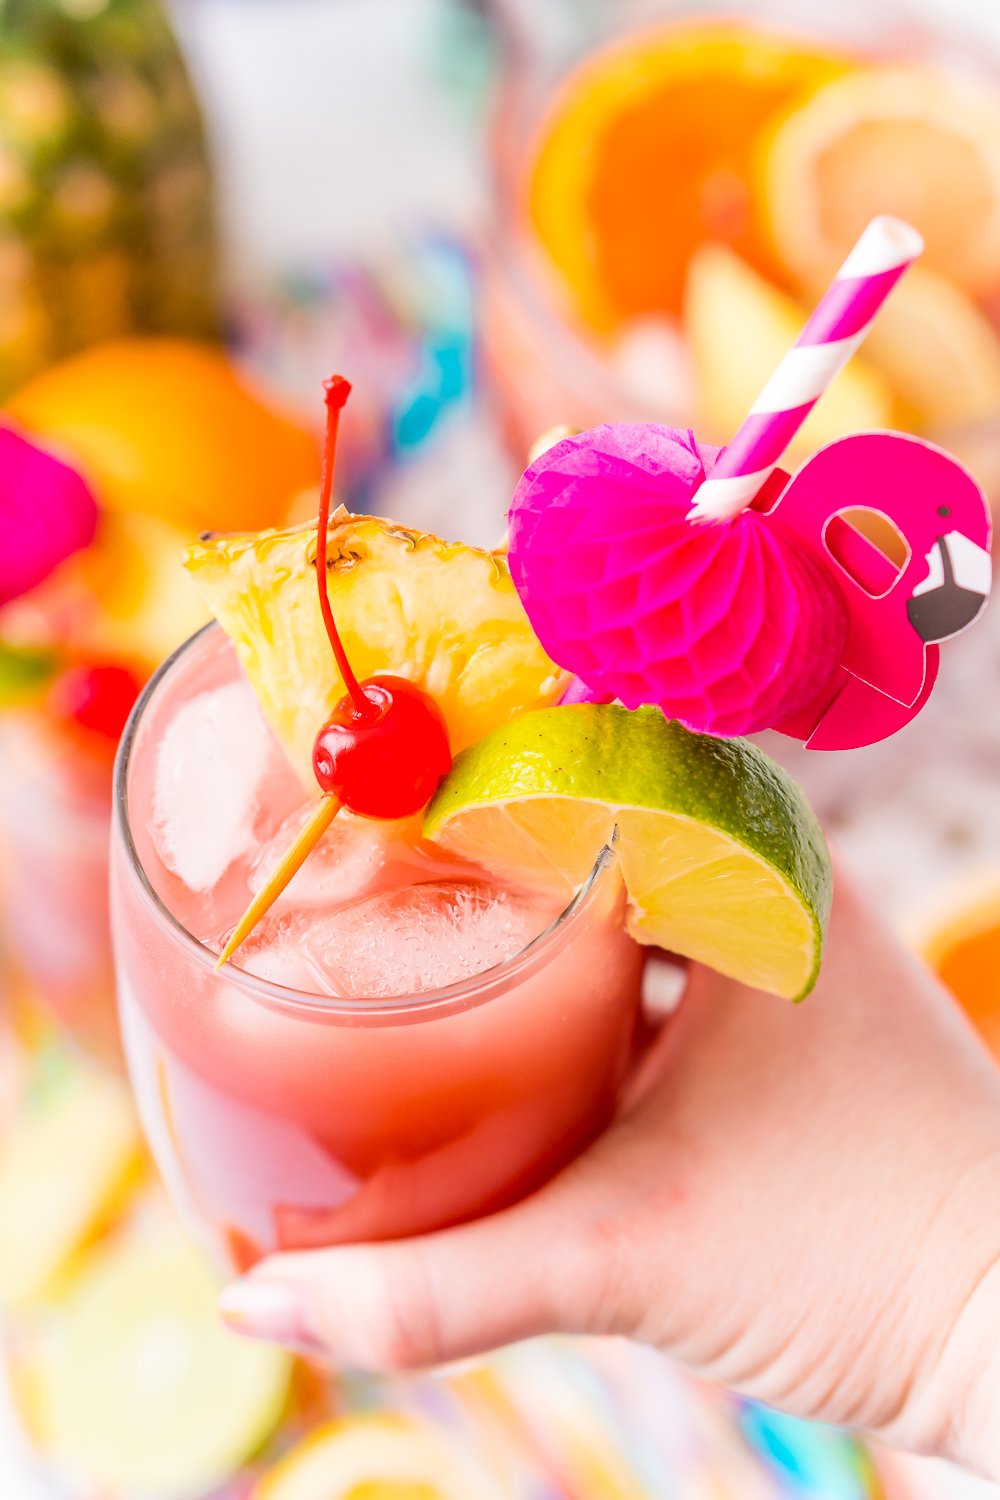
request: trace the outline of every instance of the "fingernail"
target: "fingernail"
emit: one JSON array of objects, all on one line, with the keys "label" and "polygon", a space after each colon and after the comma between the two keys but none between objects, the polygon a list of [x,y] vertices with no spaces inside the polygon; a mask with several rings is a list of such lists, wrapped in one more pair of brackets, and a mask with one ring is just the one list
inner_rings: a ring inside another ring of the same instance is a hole
[{"label": "fingernail", "polygon": [[314,1330],[306,1297],[302,1289],[288,1284],[261,1279],[246,1278],[232,1284],[222,1292],[218,1304],[221,1315],[231,1330],[241,1335],[276,1342],[299,1353],[314,1354],[324,1350],[323,1341]]}]

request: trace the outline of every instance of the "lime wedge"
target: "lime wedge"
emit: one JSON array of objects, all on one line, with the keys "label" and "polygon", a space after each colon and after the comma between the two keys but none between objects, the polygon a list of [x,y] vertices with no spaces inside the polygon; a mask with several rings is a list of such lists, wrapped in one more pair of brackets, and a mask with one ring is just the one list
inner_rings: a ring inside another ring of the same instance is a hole
[{"label": "lime wedge", "polygon": [[321,1427],[290,1451],[260,1483],[253,1500],[499,1500],[510,1491],[499,1483],[495,1475],[450,1432],[410,1416],[380,1413],[346,1417]]},{"label": "lime wedge", "polygon": [[50,1336],[38,1355],[33,1380],[39,1438],[54,1463],[95,1493],[161,1496],[176,1500],[205,1495],[224,1482],[264,1445],[281,1420],[287,1403],[291,1372],[291,1358],[273,1347],[243,1341],[223,1328],[216,1309],[217,1285],[202,1259],[165,1223],[156,1223],[157,1234],[148,1240],[136,1234],[96,1249],[62,1300],[50,1309]]},{"label": "lime wedge", "polygon": [[425,833],[437,843],[484,866],[499,879],[555,886],[568,893],[584,881],[599,850],[618,826],[622,873],[630,896],[629,928],[636,940],[687,956],[752,986],[794,999],[805,998],[817,979],[833,880],[826,844],[814,814],[792,778],[749,742],[693,734],[652,708],[632,711],[613,705],[575,705],[529,712],[461,754],[426,812]]}]

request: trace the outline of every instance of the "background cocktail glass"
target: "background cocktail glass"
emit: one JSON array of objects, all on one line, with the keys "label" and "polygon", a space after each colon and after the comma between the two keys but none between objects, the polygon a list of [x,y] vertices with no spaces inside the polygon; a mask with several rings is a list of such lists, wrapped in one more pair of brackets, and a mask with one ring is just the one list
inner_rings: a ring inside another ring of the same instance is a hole
[{"label": "background cocktail glass", "polygon": [[[0,642],[37,648],[53,672],[31,692],[0,694],[0,851],[4,898],[0,916],[0,950],[24,1004],[52,1014],[71,1037],[107,1062],[118,1054],[107,910],[107,860],[114,750],[132,699],[157,664],[207,616],[181,561],[186,544],[203,524],[233,530],[253,510],[248,525],[282,522],[296,494],[319,476],[315,437],[246,381],[221,349],[178,339],[132,339],[101,345],[43,374],[12,398],[10,420],[84,473],[98,506],[97,532],[89,546],[67,559],[35,588],[5,605],[0,621]],[[86,684],[125,677],[103,702]]]},{"label": "background cocktail glass", "polygon": [[[581,90],[572,80],[581,63],[600,72],[603,48],[641,39],[638,55],[688,28],[732,28],[736,37],[777,36],[820,56],[819,85],[824,55],[878,64],[920,63],[993,89],[999,81],[995,55],[981,38],[965,38],[959,19],[945,30],[924,8],[886,0],[807,7],[790,0],[627,0],[612,6],[565,0],[548,7],[498,0],[504,61],[496,85],[490,141],[494,218],[483,248],[482,339],[484,366],[510,452],[519,462],[539,432],[561,422],[587,427],[603,421],[650,420],[696,427],[701,438],[725,443],[732,431],[713,430],[725,403],[720,386],[733,387],[732,369],[760,359],[759,321],[773,318],[767,296],[793,293],[804,315],[823,279],[808,289],[792,286],[767,245],[751,273],[762,271],[766,290],[740,287],[741,297],[759,301],[752,326],[732,326],[725,383],[697,368],[685,314],[652,307],[603,329],[587,324],[569,284],[554,266],[534,227],[528,199],[540,145],[561,89]],[[963,334],[938,365],[938,386],[952,353],[964,360],[974,345],[980,365],[969,385],[976,401],[963,412],[921,413],[912,406],[913,389],[898,390],[895,379],[908,362],[904,349],[882,350],[889,358],[882,392],[899,404],[890,413],[896,425],[925,432],[972,464],[988,491],[1000,482],[1000,398],[998,348],[989,346],[989,326],[997,330],[996,298],[980,301],[973,316],[984,318],[969,344]],[[705,245],[717,242],[742,256],[746,236],[732,230],[732,219],[760,189],[759,180],[731,178],[723,172],[705,186]],[[671,202],[671,164],[648,163],[634,191]],[[948,323],[964,323],[964,311],[950,312],[946,295],[931,294],[925,311],[950,346]],[[611,149],[599,137],[608,122],[599,120],[577,155]],[[588,235],[587,223],[574,224],[571,191],[567,196],[568,234]],[[689,231],[690,206],[684,197],[677,210],[679,232]],[[867,426],[890,425],[875,399]],[[746,379],[746,395],[753,396],[761,382],[756,371]],[[652,255],[648,235],[635,249],[644,260]],[[828,402],[823,420],[837,422]],[[863,407],[844,416],[866,419]],[[630,182],[623,157],[622,184]],[[617,275],[627,261],[620,250]],[[734,118],[732,132],[747,128]],[[882,381],[883,361],[874,372]]]},{"label": "background cocktail glass", "polygon": [[157,751],[172,720],[192,695],[238,680],[235,656],[219,630],[212,628],[191,639],[160,671],[134,713],[118,762],[112,868],[112,914],[123,1041],[144,1127],[165,1181],[189,1220],[232,1262],[244,1266],[269,1250],[402,1235],[432,1229],[501,1207],[537,1186],[587,1143],[609,1120],[629,1061],[639,1003],[642,954],[623,929],[624,892],[612,851],[600,851],[588,885],[546,932],[511,961],[445,990],[376,1000],[344,1000],[288,989],[231,966],[216,973],[216,954],[194,938],[175,913],[184,898],[160,867],[149,825]]},{"label": "background cocktail glass", "polygon": [[121,1058],[114,1007],[114,980],[108,936],[108,832],[111,806],[108,767],[78,754],[74,746],[49,731],[39,717],[29,713],[10,717],[0,724],[0,831],[5,855],[0,884],[4,952],[15,1023],[33,1031],[35,1007],[43,1007],[94,1056],[117,1066]]}]

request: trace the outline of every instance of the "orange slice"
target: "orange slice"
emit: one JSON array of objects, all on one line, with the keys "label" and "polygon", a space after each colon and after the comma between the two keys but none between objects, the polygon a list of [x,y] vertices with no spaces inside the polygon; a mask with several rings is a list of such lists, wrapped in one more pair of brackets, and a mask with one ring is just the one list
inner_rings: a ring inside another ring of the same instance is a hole
[{"label": "orange slice", "polygon": [[877,214],[895,214],[916,225],[926,242],[922,264],[978,295],[1000,284],[1000,96],[965,77],[960,78],[920,65],[857,70],[831,81],[799,107],[792,108],[761,148],[762,193],[775,249],[786,268],[806,286],[820,285],[838,266],[866,224]]},{"label": "orange slice", "polygon": [[68,454],[86,474],[104,508],[152,516],[186,530],[228,530],[269,525],[282,520],[298,491],[319,481],[319,451],[313,435],[257,393],[219,350],[195,342],[170,338],[134,338],[105,343],[59,363],[35,378],[8,402],[8,413],[16,422]]},{"label": "orange slice", "polygon": [[776,273],[751,199],[751,166],[756,140],[763,126],[775,115],[838,73],[846,63],[792,39],[729,24],[672,27],[643,33],[598,54],[567,80],[547,114],[537,145],[528,188],[530,216],[537,238],[562,280],[575,314],[590,326],[606,332],[627,319],[656,311],[680,315],[689,259],[706,238],[724,241],[764,272]]},{"label": "orange slice", "polygon": [[90,649],[117,658],[135,658],[152,669],[205,622],[209,615],[193,583],[180,567],[190,536],[157,517],[109,511],[102,516],[96,542],[79,556],[78,571],[85,598],[92,603],[85,642]]},{"label": "orange slice", "polygon": [[918,942],[929,964],[963,1007],[990,1050],[1000,1059],[1000,878],[1000,873],[971,891],[940,919],[937,925],[919,936]]}]

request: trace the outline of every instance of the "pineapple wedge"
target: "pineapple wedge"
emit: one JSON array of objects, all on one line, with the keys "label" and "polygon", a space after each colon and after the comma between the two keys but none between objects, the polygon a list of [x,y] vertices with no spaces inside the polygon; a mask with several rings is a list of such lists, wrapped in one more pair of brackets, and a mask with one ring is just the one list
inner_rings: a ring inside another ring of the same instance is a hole
[{"label": "pineapple wedge", "polygon": [[[433,695],[447,721],[454,754],[526,710],[555,702],[569,680],[545,655],[535,636],[514,587],[504,555],[445,542],[432,534],[410,531],[379,518],[353,515],[340,507],[330,519],[328,557],[330,603],[349,659],[359,679],[388,671],[416,681]],[[185,562],[209,607],[230,638],[271,725],[306,783],[312,785],[311,755],[315,735],[344,691],[322,623],[315,577],[316,524],[299,528],[207,537],[189,547]]]}]

